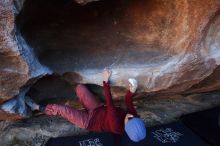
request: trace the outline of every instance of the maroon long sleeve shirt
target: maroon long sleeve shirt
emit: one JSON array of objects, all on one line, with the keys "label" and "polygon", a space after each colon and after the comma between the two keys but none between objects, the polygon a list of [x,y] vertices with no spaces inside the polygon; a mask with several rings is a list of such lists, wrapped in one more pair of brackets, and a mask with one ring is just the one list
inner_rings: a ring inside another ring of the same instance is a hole
[{"label": "maroon long sleeve shirt", "polygon": [[104,90],[104,94],[106,98],[106,107],[102,107],[95,109],[93,115],[90,121],[87,129],[93,131],[98,131],[96,132],[103,131],[109,131],[118,134],[122,134],[124,131],[124,120],[127,113],[129,113],[135,115],[137,114],[135,109],[133,105],[132,96],[133,98],[134,93],[128,91],[125,97],[125,101],[127,109],[127,110],[117,107],[114,106],[110,90],[110,87],[108,83],[104,82],[103,81]]},{"label": "maroon long sleeve shirt", "polygon": [[[99,132],[104,131],[112,132],[118,134],[122,134],[124,131],[124,120],[127,113],[129,113],[135,115],[137,114],[135,109],[133,105],[132,98],[134,94],[132,92],[128,91],[125,97],[125,101],[127,109],[127,110],[117,107],[114,106],[110,90],[110,87],[108,83],[104,82],[103,81],[104,92],[106,99],[106,106],[101,106],[93,110],[91,114],[92,114],[90,120],[89,118],[88,126],[84,128],[86,128],[91,131]],[[74,124],[77,118],[77,115],[72,108],[64,105],[52,104],[48,104],[45,109],[44,112],[48,115],[59,115],[65,118],[71,122]],[[81,124],[87,121],[80,121],[80,125]]]}]

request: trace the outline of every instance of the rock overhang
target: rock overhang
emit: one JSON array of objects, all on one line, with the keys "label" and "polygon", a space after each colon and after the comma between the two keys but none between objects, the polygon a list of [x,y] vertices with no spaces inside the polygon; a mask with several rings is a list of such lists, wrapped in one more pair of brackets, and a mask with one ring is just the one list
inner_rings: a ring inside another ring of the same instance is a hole
[{"label": "rock overhang", "polygon": [[[1,58],[3,63],[1,65],[1,90],[0,94],[3,101],[19,94],[21,88],[32,84],[28,81],[35,79],[35,81],[48,73],[57,72],[62,75],[70,74],[65,78],[68,82],[102,84],[102,79],[101,72],[104,67],[110,67],[113,71],[112,82],[114,86],[126,87],[128,78],[133,77],[138,79],[140,86],[139,91],[151,93],[155,92],[162,93],[181,93],[208,77],[215,69],[219,64],[219,14],[220,2],[216,0],[209,1],[207,0],[201,2],[185,0],[177,1],[127,1],[123,0],[117,1],[100,1],[81,6],[76,4],[72,1],[42,1],[36,0],[32,1],[5,1],[1,3],[1,13],[0,20],[3,24],[1,28]],[[77,1],[84,5],[86,1]],[[15,17],[17,22],[15,26]]]}]

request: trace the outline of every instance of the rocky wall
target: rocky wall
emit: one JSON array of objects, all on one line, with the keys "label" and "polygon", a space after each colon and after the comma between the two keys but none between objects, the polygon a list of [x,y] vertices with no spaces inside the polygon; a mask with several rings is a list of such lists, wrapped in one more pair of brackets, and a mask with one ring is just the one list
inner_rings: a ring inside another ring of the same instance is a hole
[{"label": "rocky wall", "polygon": [[[76,83],[89,83],[101,85],[102,81],[101,71],[105,67],[110,67],[113,72],[111,80],[113,86],[122,87],[127,87],[127,79],[130,77],[136,78],[139,82],[139,92],[156,93],[182,93],[203,81],[213,74],[215,69],[219,68],[220,60],[220,44],[219,40],[220,28],[220,0],[203,0],[199,1],[193,0],[167,0],[163,1],[159,0],[133,1],[129,0],[109,1],[104,0],[96,2],[85,4],[90,1],[77,1],[81,6],[72,1],[58,2],[60,1],[19,1],[5,0],[0,2],[0,101],[1,103],[14,97],[19,101],[25,102],[23,96],[18,96],[23,94],[24,87],[26,89],[43,76],[55,72],[64,76],[65,80],[71,84]],[[216,85],[213,89],[212,86],[206,86],[199,92],[216,90]]]}]

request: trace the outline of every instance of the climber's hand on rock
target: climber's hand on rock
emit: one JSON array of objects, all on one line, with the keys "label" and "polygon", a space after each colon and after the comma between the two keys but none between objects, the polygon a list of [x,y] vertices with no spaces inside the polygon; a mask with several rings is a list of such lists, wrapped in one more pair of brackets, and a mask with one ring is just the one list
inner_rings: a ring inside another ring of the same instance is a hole
[{"label": "climber's hand on rock", "polygon": [[138,85],[138,84],[137,80],[133,78],[130,78],[128,79],[129,83],[129,90],[133,93],[135,93],[137,89]]},{"label": "climber's hand on rock", "polygon": [[112,72],[110,69],[106,68],[103,70],[103,81],[108,82]]}]

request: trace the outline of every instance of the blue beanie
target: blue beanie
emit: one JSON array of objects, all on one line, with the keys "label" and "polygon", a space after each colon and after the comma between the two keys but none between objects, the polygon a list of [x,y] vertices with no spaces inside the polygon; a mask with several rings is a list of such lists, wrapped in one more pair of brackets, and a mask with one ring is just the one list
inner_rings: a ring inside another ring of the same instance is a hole
[{"label": "blue beanie", "polygon": [[128,121],[125,125],[125,130],[128,136],[132,141],[137,142],[144,139],[146,136],[146,130],[145,125],[142,119],[138,118],[132,118],[132,119]]}]

